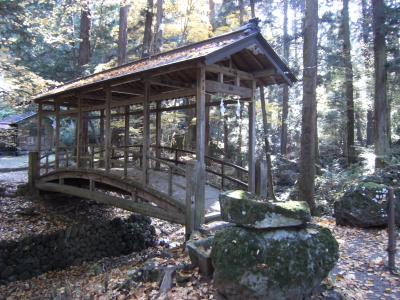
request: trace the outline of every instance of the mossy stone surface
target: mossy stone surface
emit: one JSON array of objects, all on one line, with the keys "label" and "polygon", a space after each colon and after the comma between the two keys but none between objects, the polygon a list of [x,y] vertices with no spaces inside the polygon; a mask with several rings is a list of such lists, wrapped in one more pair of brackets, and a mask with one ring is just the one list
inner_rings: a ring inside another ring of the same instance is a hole
[{"label": "mossy stone surface", "polygon": [[271,231],[263,231],[239,227],[233,227],[217,232],[214,238],[211,256],[214,267],[214,283],[219,293],[229,299],[301,299],[310,294],[313,288],[320,284],[334,266],[338,258],[338,244],[329,229],[314,225],[308,225],[304,228],[278,229]]},{"label": "mossy stone surface", "polygon": [[[369,227],[383,226],[387,225],[388,219],[388,201],[387,197],[388,193],[388,186],[374,182],[361,182],[361,183],[345,192],[344,196],[339,201],[335,202],[334,208],[335,216],[337,224],[355,226],[364,228]],[[396,223],[400,225],[400,202],[396,201]],[[400,197],[400,189],[393,190],[398,200]]]},{"label": "mossy stone surface", "polygon": [[259,201],[251,193],[240,190],[234,190],[221,193],[219,198],[221,209],[221,215],[223,220],[229,222],[237,224],[242,226],[261,229],[270,228],[290,227],[303,225],[309,221],[311,217],[309,208],[307,203],[299,201],[271,202],[273,201]]}]

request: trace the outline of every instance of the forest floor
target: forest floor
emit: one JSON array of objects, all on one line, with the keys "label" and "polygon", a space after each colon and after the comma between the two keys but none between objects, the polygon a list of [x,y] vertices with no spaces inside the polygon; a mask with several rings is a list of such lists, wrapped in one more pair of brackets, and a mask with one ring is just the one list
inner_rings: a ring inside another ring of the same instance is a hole
[{"label": "forest floor", "polygon": [[[158,242],[157,246],[149,248],[140,252],[118,257],[106,258],[57,271],[51,271],[25,281],[16,281],[0,287],[0,299],[158,299],[159,284],[155,282],[135,282],[130,279],[132,272],[150,260],[160,266],[190,265],[190,261],[184,250],[184,230],[181,226],[153,219],[153,224],[156,228]],[[337,226],[332,217],[315,218],[314,222],[331,229],[340,246],[340,257],[336,266],[313,297],[313,299],[400,299],[400,277],[390,274],[386,269],[387,253],[387,234],[385,229],[360,229]],[[45,233],[62,228],[73,222],[86,219],[111,218],[128,215],[125,211],[86,201],[73,199],[54,202],[21,197],[2,197],[0,201],[0,239],[16,239],[35,233]],[[173,287],[168,294],[168,299],[216,299],[212,280],[202,277],[196,269],[189,268],[176,274]],[[17,171],[0,179],[7,184],[23,180],[24,176]],[[396,261],[400,262],[399,254]]]}]

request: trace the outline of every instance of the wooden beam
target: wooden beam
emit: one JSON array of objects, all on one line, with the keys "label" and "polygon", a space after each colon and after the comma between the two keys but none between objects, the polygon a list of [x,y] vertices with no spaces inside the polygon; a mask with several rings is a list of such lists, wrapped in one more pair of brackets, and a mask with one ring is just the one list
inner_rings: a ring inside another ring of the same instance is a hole
[{"label": "wooden beam", "polygon": [[[161,112],[160,110],[161,106],[161,102],[157,102],[156,105],[156,158],[160,159],[161,155],[161,147],[160,149],[161,143]],[[155,168],[158,170],[160,169],[160,164],[157,160]]]},{"label": "wooden beam", "polygon": [[148,216],[157,218],[169,221],[174,223],[185,224],[184,215],[175,211],[169,211],[152,205],[147,203],[134,202],[126,199],[105,194],[101,192],[95,191],[91,191],[87,189],[80,188],[72,186],[54,183],[40,183],[42,182],[36,184],[36,188],[47,191],[67,194],[82,198],[93,200],[99,203],[103,203]]},{"label": "wooden beam", "polygon": [[76,164],[79,169],[81,162],[81,158],[82,138],[82,100],[80,95],[78,93],[78,112],[76,122],[76,147],[77,145],[76,154],[77,152],[76,159]]},{"label": "wooden beam", "polygon": [[222,73],[226,75],[235,77],[238,76],[242,79],[247,80],[253,80],[254,78],[253,74],[243,71],[233,68],[226,67],[214,64],[212,65],[210,65],[206,66],[206,70],[207,72],[216,73]]},{"label": "wooden beam", "polygon": [[169,87],[182,89],[187,88],[194,88],[194,84],[192,83],[188,83],[176,80],[157,79],[153,79],[149,81],[152,83],[150,84],[155,85]]},{"label": "wooden beam", "polygon": [[142,159],[142,183],[147,186],[148,180],[148,170],[149,164],[148,160],[150,141],[150,83],[149,81],[145,81],[145,96],[143,104],[143,136]]},{"label": "wooden beam", "polygon": [[60,106],[56,101],[55,106],[56,104],[55,111],[56,122],[55,125],[55,168],[58,169],[59,167],[59,157],[60,139]]},{"label": "wooden beam", "polygon": [[112,88],[112,92],[117,93],[132,95],[144,95],[144,90],[140,90],[131,88],[130,87],[122,86],[117,86]]},{"label": "wooden beam", "polygon": [[253,74],[255,78],[266,77],[270,77],[279,75],[276,71],[275,69],[268,69],[264,70],[253,72]]},{"label": "wooden beam", "polygon": [[125,110],[124,130],[124,154],[124,178],[128,177],[127,176],[128,155],[129,136],[129,123],[130,119],[129,110],[131,108],[127,105],[126,107],[125,105]]},{"label": "wooden beam", "polygon": [[252,84],[253,89],[252,90],[251,102],[249,102],[248,112],[249,118],[249,133],[248,166],[249,173],[248,176],[248,184],[249,192],[255,193],[255,157],[256,135],[256,128],[255,123],[256,115],[255,104],[256,85],[256,81],[253,81]]},{"label": "wooden beam", "polygon": [[107,171],[110,170],[111,164],[110,166],[111,160],[110,162],[111,146],[111,107],[112,95],[110,87],[106,87],[106,95],[105,116],[105,122],[104,127],[105,131],[105,140],[104,144],[105,150],[105,168]]},{"label": "wooden beam", "polygon": [[204,66],[200,66],[197,70],[196,102],[196,172],[196,180],[195,203],[195,216],[194,225],[195,229],[199,229],[204,222],[205,210],[205,138],[205,100],[206,84],[205,75],[206,71]]},{"label": "wooden beam", "polygon": [[242,87],[229,84],[221,83],[216,81],[206,80],[205,83],[206,87],[206,91],[210,93],[222,93],[234,95],[237,95],[241,97],[250,98],[252,94],[252,90],[249,88]]},{"label": "wooden beam", "polygon": [[37,138],[36,136],[37,142],[37,151],[39,154],[39,158],[41,155],[41,136],[42,118],[42,103],[39,103],[38,107],[37,124]]}]

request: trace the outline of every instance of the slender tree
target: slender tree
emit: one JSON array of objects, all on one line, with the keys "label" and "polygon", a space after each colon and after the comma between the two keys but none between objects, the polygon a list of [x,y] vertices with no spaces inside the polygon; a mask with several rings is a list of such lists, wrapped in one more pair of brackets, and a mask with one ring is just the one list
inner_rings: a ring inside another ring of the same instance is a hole
[{"label": "slender tree", "polygon": [[214,0],[209,0],[209,22],[211,26],[212,32],[214,32],[216,28],[215,9],[215,4]]},{"label": "slender tree", "polygon": [[374,57],[375,79],[374,111],[374,140],[376,160],[376,167],[379,168],[384,166],[384,159],[388,154],[389,150],[388,123],[387,121],[388,117],[388,106],[386,88],[387,79],[386,64],[386,53],[385,30],[385,13],[384,11],[385,5],[383,0],[372,0],[373,20],[374,44]]},{"label": "slender tree", "polygon": [[81,12],[80,25],[80,35],[79,54],[78,61],[79,67],[88,63],[90,59],[90,24],[91,26],[90,17],[90,12],[89,5],[88,1],[84,1],[82,4]]},{"label": "slender tree", "polygon": [[126,0],[122,0],[120,4],[119,17],[119,25],[118,46],[118,65],[122,65],[126,62],[127,44],[127,24],[129,9],[129,5],[126,4]]},{"label": "slender tree", "polygon": [[354,144],[355,136],[354,138],[355,117],[354,110],[353,87],[353,70],[351,58],[350,28],[349,27],[349,0],[343,0],[343,6],[341,22],[341,30],[343,41],[343,60],[345,71],[345,78],[344,85],[346,104],[346,139],[345,156],[347,160],[347,165],[354,163],[356,159]]},{"label": "slender tree", "polygon": [[[287,143],[288,127],[287,123],[289,106],[289,89],[287,83],[283,87],[282,108],[281,131],[281,144],[280,151],[282,155],[287,155]],[[288,0],[284,0],[284,8],[283,39],[283,56],[287,63],[289,59],[289,51],[290,43],[288,33]]]},{"label": "slender tree", "polygon": [[266,110],[266,102],[265,98],[264,87],[261,85],[259,89],[260,91],[260,96],[262,112],[263,125],[264,137],[264,141],[265,151],[267,164],[268,186],[268,197],[275,200],[276,199],[274,191],[273,182],[272,168],[271,155],[271,151],[269,141],[267,113]]},{"label": "slender tree", "polygon": [[241,26],[244,22],[244,18],[245,12],[244,4],[243,0],[239,0],[238,3],[239,1],[239,20]]},{"label": "slender tree", "polygon": [[255,18],[255,0],[250,0],[251,16],[253,18]]},{"label": "slender tree", "polygon": [[153,0],[147,0],[147,4],[145,12],[145,20],[144,29],[143,44],[142,57],[147,57],[150,53],[150,48],[152,33],[153,13],[153,8],[154,4]]},{"label": "slender tree", "polygon": [[315,160],[316,130],[315,126],[316,112],[316,97],[317,75],[317,46],[318,24],[318,0],[305,0],[304,36],[303,57],[303,100],[302,113],[301,150],[299,168],[300,166],[299,185],[299,199],[308,203],[310,207],[312,214],[316,214],[316,209],[314,197],[315,175]]},{"label": "slender tree", "polygon": [[152,54],[160,52],[161,46],[162,45],[163,33],[161,27],[162,22],[164,14],[163,3],[164,5],[164,0],[157,0],[156,5],[156,16],[154,28],[154,32],[152,44],[151,48],[151,52]]}]

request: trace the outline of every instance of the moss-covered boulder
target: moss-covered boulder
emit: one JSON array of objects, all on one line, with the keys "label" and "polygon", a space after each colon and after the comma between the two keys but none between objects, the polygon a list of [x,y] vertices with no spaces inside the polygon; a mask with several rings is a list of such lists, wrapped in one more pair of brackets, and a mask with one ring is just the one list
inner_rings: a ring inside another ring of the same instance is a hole
[{"label": "moss-covered boulder", "polygon": [[214,270],[214,284],[220,294],[229,299],[272,299],[276,300],[285,299],[301,299],[310,294],[315,287],[325,278],[333,267],[338,258],[338,244],[329,229],[314,225],[309,225],[304,228],[278,229],[270,231],[263,231],[239,227],[231,227],[216,233],[213,243],[211,255]]},{"label": "moss-covered boulder", "polygon": [[311,217],[309,208],[307,203],[299,201],[271,202],[273,201],[258,201],[251,193],[240,190],[232,190],[220,194],[219,198],[221,209],[222,220],[243,226],[253,228],[263,229],[268,228],[272,228],[289,227],[303,225],[309,221]]},{"label": "moss-covered boulder", "polygon": [[[387,212],[388,202],[387,198],[388,190],[388,186],[374,182],[363,182],[347,190],[343,197],[334,204],[334,211],[337,225],[347,225],[361,227],[365,228],[370,227],[384,226],[387,225]],[[397,200],[396,211],[396,223],[400,225],[400,204]],[[400,196],[400,189],[396,189],[395,194],[398,199]]]}]

